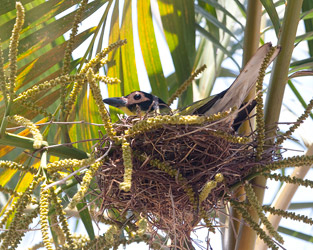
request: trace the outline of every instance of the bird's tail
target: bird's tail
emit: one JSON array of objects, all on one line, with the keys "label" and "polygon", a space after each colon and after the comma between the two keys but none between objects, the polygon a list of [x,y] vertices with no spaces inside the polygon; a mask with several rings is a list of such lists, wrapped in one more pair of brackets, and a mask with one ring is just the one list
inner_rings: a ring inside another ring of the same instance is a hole
[{"label": "bird's tail", "polygon": [[[204,113],[208,116],[222,111],[228,110],[231,108],[235,107],[239,108],[244,101],[247,96],[252,89],[256,82],[263,63],[268,53],[272,47],[272,43],[266,43],[256,51],[255,55],[248,62],[243,69],[240,74],[233,83],[226,91],[221,98],[216,101],[211,108]],[[281,48],[276,47],[270,59],[268,65],[275,59],[279,52]]]}]

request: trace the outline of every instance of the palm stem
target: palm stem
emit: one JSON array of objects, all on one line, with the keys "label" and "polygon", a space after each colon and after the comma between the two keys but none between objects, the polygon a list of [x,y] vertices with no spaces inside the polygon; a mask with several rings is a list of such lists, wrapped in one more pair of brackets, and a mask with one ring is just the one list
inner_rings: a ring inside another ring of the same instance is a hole
[{"label": "palm stem", "polygon": [[[297,1],[288,1],[285,12],[284,19],[282,24],[282,28],[279,39],[278,44],[282,47],[281,52],[274,63],[270,80],[268,92],[265,105],[265,125],[268,132],[267,134],[267,138],[274,138],[276,133],[277,122],[279,118],[283,97],[288,76],[290,62],[292,54],[294,47],[294,43],[297,29],[300,17],[301,8],[303,0]],[[257,177],[254,181],[254,186],[260,188],[255,188],[256,194],[261,204],[263,201],[264,193],[265,189],[259,187],[265,187],[266,183],[266,178],[262,177]],[[268,139],[267,145],[274,143],[273,139]]]},{"label": "palm stem", "polygon": [[[260,35],[260,28],[262,13],[262,3],[258,0],[248,0],[246,24],[243,48],[243,60],[242,64],[245,65],[254,54],[259,47]],[[241,216],[235,211],[231,211],[232,216],[233,220],[233,229],[230,224],[228,228],[230,231],[228,237],[228,249],[235,249],[236,246],[238,250],[239,249],[253,249],[256,239],[256,235],[254,231],[247,226],[240,226]],[[246,134],[250,133],[251,129],[249,122],[245,122],[240,128],[240,132]],[[240,199],[244,199],[244,192],[243,187],[239,187],[237,191],[238,197],[243,197]],[[255,94],[255,88],[248,94],[247,100],[254,98]],[[236,240],[236,236],[240,231],[239,237],[238,236]],[[258,215],[251,214],[253,217]],[[240,237],[241,235],[244,237]]]}]

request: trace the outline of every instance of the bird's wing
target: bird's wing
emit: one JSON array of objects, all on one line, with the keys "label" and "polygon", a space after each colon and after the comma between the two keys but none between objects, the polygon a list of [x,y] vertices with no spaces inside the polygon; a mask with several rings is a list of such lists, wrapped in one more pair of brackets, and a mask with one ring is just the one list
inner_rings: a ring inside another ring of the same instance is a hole
[{"label": "bird's wing", "polygon": [[[210,109],[205,112],[205,115],[209,116],[209,115],[213,114],[230,109],[230,108],[235,107],[239,108],[242,103],[255,84],[259,75],[260,70],[263,62],[267,54],[272,47],[271,43],[266,43],[256,51],[255,55],[248,62],[243,69],[240,74],[233,83],[227,90],[223,97],[216,101]],[[276,47],[274,52],[271,57],[269,64],[275,59],[279,52],[281,48]]]},{"label": "bird's wing", "polygon": [[[179,115],[187,115],[200,114],[204,114],[204,112],[201,113],[197,111],[200,109],[202,110],[203,109],[213,105],[216,100],[217,95],[213,95],[195,102],[186,107],[179,111]],[[207,110],[206,108],[205,111]]]}]

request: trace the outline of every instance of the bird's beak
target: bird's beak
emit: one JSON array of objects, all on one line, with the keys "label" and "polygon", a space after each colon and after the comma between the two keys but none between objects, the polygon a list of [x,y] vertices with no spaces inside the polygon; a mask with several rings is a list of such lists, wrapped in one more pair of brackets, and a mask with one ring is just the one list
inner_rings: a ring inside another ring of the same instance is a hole
[{"label": "bird's beak", "polygon": [[115,97],[113,98],[109,98],[103,99],[103,102],[107,104],[118,108],[123,107],[125,107],[127,103],[126,100],[126,98],[120,97]]}]

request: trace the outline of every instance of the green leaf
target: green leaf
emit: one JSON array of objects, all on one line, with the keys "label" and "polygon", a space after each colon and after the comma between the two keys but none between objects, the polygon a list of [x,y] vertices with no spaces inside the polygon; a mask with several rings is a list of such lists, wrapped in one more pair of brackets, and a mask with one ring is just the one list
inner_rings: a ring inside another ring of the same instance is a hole
[{"label": "green leaf", "polygon": [[222,67],[220,72],[219,77],[229,77],[236,78],[238,75],[233,70],[226,68]]},{"label": "green leaf", "polygon": [[[41,48],[55,40],[66,32],[72,28],[72,23],[77,10],[59,19],[50,19],[49,22],[44,21],[37,23],[37,21],[35,26],[31,28],[28,26],[22,30],[19,48],[19,53],[21,58],[19,58],[19,66],[23,66],[25,63],[21,65],[21,59],[27,58],[29,62],[29,56]],[[102,5],[105,0],[97,0],[87,5],[87,9],[82,16],[82,20],[86,18],[92,13],[102,6]],[[11,30],[13,26],[13,23],[9,25],[6,23],[2,26],[6,28],[6,29],[11,28],[5,32],[1,33],[1,40],[3,41],[7,40],[10,36]],[[59,12],[64,10],[64,8],[59,9],[62,6],[58,6],[59,8],[55,8],[51,12],[53,13],[49,13],[49,17]],[[4,57],[7,61],[8,52],[8,48],[4,50]],[[2,45],[4,49],[9,42],[8,41]],[[26,11],[26,17],[29,16]],[[21,57],[24,52],[26,54]],[[44,6],[49,8],[51,6]],[[12,22],[16,22],[13,19]],[[34,12],[37,14],[38,15],[38,12]],[[67,5],[63,7],[68,7]],[[42,7],[38,6],[37,8]],[[36,11],[36,8],[33,9]],[[27,20],[24,21],[27,23]]]},{"label": "green leaf", "polygon": [[240,42],[239,41],[235,35],[234,35],[232,31],[231,31],[221,22],[215,17],[208,12],[204,10],[204,9],[199,6],[196,5],[195,7],[195,11],[198,13],[199,13],[204,17],[210,22],[217,27],[223,31],[228,34],[232,37],[238,42]]},{"label": "green leaf", "polygon": [[[302,105],[305,110],[307,108],[307,104],[303,98],[302,96],[294,85],[291,80],[288,80],[288,84],[292,91],[295,95],[299,101]],[[311,113],[310,112],[310,116],[313,120],[313,114]]]},{"label": "green leaf", "polygon": [[[313,31],[313,11],[313,2],[310,0],[303,0],[302,8],[302,12],[310,12],[311,14],[311,16],[308,15],[306,19],[307,20],[304,20],[305,27],[306,33],[309,33]],[[307,43],[308,43],[309,51],[310,56],[313,56],[313,40],[312,42],[310,38]],[[310,19],[307,19],[308,18]]]},{"label": "green leaf", "polygon": [[297,46],[300,42],[304,41],[308,41],[308,44],[313,38],[313,31],[309,31],[311,32],[306,32],[305,34],[297,36],[295,40],[295,43],[298,43],[294,46]]},{"label": "green leaf", "polygon": [[279,36],[281,26],[280,23],[279,17],[278,15],[275,7],[272,0],[261,0],[262,5],[263,5],[267,12],[271,20],[274,27],[275,32],[277,37]]},{"label": "green leaf", "polygon": [[104,32],[109,11],[111,7],[112,3],[112,1],[109,1],[108,5],[107,5],[105,10],[97,26],[96,27],[94,34],[91,41],[90,42],[88,47],[85,52],[85,53],[82,57],[81,63],[79,68],[78,71],[80,71],[86,61],[88,54],[90,58],[89,59],[92,57],[92,51],[100,29],[101,29],[100,36],[97,48],[96,53],[99,53],[103,48],[103,42]]},{"label": "green leaf", "polygon": [[[116,50],[109,54],[108,59],[109,57],[108,70],[107,75],[111,77],[115,77],[119,78],[122,82],[121,84],[108,85],[107,87],[108,89],[108,93],[109,97],[119,97],[123,95],[123,78],[124,80],[121,59],[121,48],[116,49]],[[110,26],[109,44],[111,44],[121,39],[120,37],[119,16],[119,0],[116,0],[115,3],[113,10]],[[118,110],[118,109],[110,107],[110,113],[112,121],[114,121],[118,120],[117,114],[122,112]],[[126,45],[123,46],[127,46],[127,43]]]},{"label": "green leaf", "polygon": [[[313,9],[309,9],[306,11],[302,11],[300,19],[305,20],[307,20],[313,18]],[[303,5],[302,6],[303,8]]]},{"label": "green leaf", "polygon": [[234,1],[237,5],[243,17],[246,18],[246,9],[244,5],[238,0],[234,0]]},{"label": "green leaf", "polygon": [[[192,1],[182,1],[174,0],[176,1],[165,0],[163,1],[158,1],[159,10],[161,16],[164,34],[173,60],[177,81],[179,85],[183,83],[190,76],[195,55],[194,52],[195,47],[194,44],[195,39],[194,20],[194,6]],[[179,104],[181,106],[186,106],[187,104],[192,102],[192,89],[190,86],[187,91],[181,96]]]},{"label": "green leaf", "polygon": [[[23,137],[15,134],[7,133],[5,136],[0,139],[0,145],[4,145],[22,148],[24,149],[28,149],[32,151],[34,151],[33,145],[34,141],[34,139],[26,137]],[[89,156],[84,152],[79,150],[73,147],[71,148],[62,145],[58,145],[58,146],[49,148],[48,151],[49,154],[64,158],[68,158],[83,159],[87,158]],[[53,146],[54,144],[49,142],[49,146]]]},{"label": "green leaf", "polygon": [[[89,88],[86,84],[82,89],[81,94],[78,99],[77,104],[75,107],[75,113],[78,121],[87,121],[91,123],[98,124],[102,124],[102,121],[98,111],[98,107],[95,102]],[[81,124],[77,124],[72,127],[69,132],[71,139],[75,141],[79,141],[91,139],[96,139],[100,137],[99,131],[104,132],[103,126],[98,127],[98,126],[85,125]],[[79,149],[88,152],[92,152],[92,147],[95,143],[95,141],[88,141],[90,142],[79,143],[77,144]],[[87,112],[81,112],[81,110],[85,110]]]},{"label": "green leaf", "polygon": [[[14,11],[15,9],[15,1],[7,0],[1,0],[1,2],[0,15],[5,14],[11,11]],[[34,0],[24,0],[20,1],[20,2],[24,5],[33,1]]]},{"label": "green leaf", "polygon": [[232,19],[238,24],[239,24],[243,32],[244,29],[244,26],[242,24],[236,17],[220,4],[219,3],[219,2],[212,0],[201,0],[207,3],[212,6],[221,11],[227,16],[228,16]]},{"label": "green leaf", "polygon": [[[61,62],[63,59],[66,47],[68,42],[65,42],[51,49],[47,52],[23,67],[18,71],[17,81],[17,85],[20,87],[25,85],[29,82],[33,80],[44,72],[47,72],[48,69]],[[77,35],[73,47],[74,49],[80,45],[84,41],[92,34],[95,28],[93,27]],[[49,58],[49,60],[46,59]]]},{"label": "green leaf", "polygon": [[125,0],[123,8],[123,18],[120,33],[121,39],[127,39],[127,44],[121,47],[121,52],[123,72],[123,94],[129,94],[129,93],[140,89],[138,80],[136,64],[135,55],[134,43],[133,36],[132,13],[132,0]]},{"label": "green leaf", "polygon": [[92,220],[89,211],[88,207],[86,204],[88,203],[83,203],[81,202],[76,205],[77,209],[79,212],[80,217],[84,225],[90,239],[91,240],[95,239],[95,235],[92,223]]},{"label": "green leaf", "polygon": [[235,64],[238,68],[239,70],[240,68],[240,67],[238,63],[236,61],[232,56],[232,52],[231,54],[218,40],[207,31],[203,28],[200,25],[196,24],[196,29],[204,36],[209,40],[218,48],[222,50]]},{"label": "green leaf", "polygon": [[312,235],[308,234],[306,234],[293,230],[283,227],[279,226],[277,230],[278,232],[286,234],[299,239],[310,242],[313,242],[313,238]]},{"label": "green leaf", "polygon": [[288,208],[290,210],[304,209],[307,208],[311,209],[313,206],[313,202],[298,202],[296,203],[291,203]]},{"label": "green leaf", "polygon": [[141,49],[142,54],[152,90],[152,93],[156,95],[166,102],[168,98],[167,84],[166,80],[164,76],[160,58],[156,41],[155,33],[152,19],[151,6],[150,0],[146,0],[144,1],[138,1],[137,4],[138,26],[138,31]]}]

